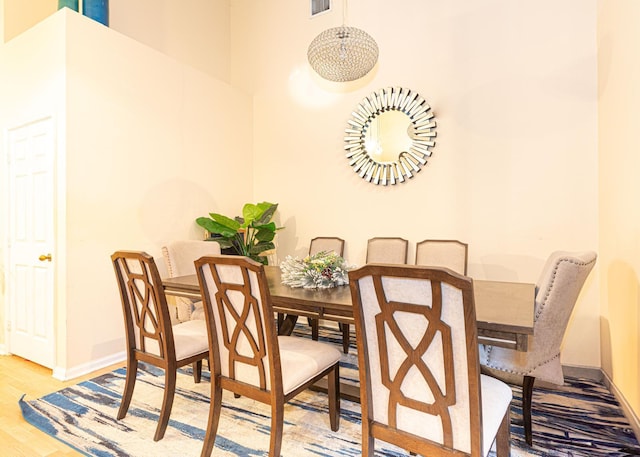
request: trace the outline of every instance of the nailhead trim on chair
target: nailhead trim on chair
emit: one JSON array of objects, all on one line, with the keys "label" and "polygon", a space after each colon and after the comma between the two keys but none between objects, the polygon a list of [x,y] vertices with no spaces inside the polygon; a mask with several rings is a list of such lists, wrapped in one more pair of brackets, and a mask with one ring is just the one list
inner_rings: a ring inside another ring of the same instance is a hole
[{"label": "nailhead trim on chair", "polygon": [[491,353],[494,347],[492,346],[486,345],[487,349],[487,367],[495,369],[513,374],[524,375],[530,375],[532,371],[533,371],[539,367],[548,363],[560,357],[560,353],[558,353],[554,356],[546,360],[541,362],[533,367],[528,371],[521,371],[511,370],[496,366],[491,364]]},{"label": "nailhead trim on chair", "polygon": [[553,271],[552,278],[546,291],[544,299],[536,311],[534,318],[534,322],[536,322],[543,311],[545,307],[551,291],[554,285],[557,271],[560,266],[562,262],[569,262],[581,266],[586,266],[590,264],[595,262],[595,258],[592,262],[578,262],[571,258],[561,258],[557,263]]}]

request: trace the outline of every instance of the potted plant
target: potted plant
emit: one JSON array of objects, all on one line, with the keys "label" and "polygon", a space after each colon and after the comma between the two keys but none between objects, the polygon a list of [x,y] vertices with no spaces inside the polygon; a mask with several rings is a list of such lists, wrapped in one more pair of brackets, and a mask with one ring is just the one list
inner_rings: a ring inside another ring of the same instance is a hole
[{"label": "potted plant", "polygon": [[268,261],[265,252],[276,248],[273,241],[277,230],[281,229],[271,220],[277,208],[278,203],[262,202],[255,204],[248,203],[244,205],[241,216],[237,216],[233,219],[217,213],[210,213],[208,217],[200,217],[196,219],[196,223],[215,236],[215,241],[219,242],[222,249],[231,248],[239,255],[246,256],[266,265]]}]

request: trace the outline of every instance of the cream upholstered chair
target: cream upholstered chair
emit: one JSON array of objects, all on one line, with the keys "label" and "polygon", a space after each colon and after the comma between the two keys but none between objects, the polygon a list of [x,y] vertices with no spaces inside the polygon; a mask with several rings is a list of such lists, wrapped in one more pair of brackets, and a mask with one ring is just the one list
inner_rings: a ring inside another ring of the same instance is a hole
[{"label": "cream upholstered chair", "polygon": [[[345,241],[338,237],[316,237],[311,240],[309,248],[309,256],[314,255],[320,252],[334,252],[342,257],[344,253],[344,247]],[[312,340],[318,340],[319,332],[319,319],[308,318],[308,322],[312,329]],[[346,341],[346,346],[344,340],[345,338],[343,333],[343,351],[348,354],[349,344],[349,336],[347,332]],[[339,325],[344,334],[344,328],[343,323]],[[348,333],[349,329],[347,324],[346,330]]]},{"label": "cream upholstered chair", "polygon": [[[366,256],[366,263],[406,264],[408,252],[408,240],[397,237],[375,237],[368,240]],[[350,343],[350,328],[349,324],[341,324],[344,352],[347,353]]]},{"label": "cream upholstered chair", "polygon": [[[179,240],[168,244],[162,247],[162,252],[169,276],[173,277],[189,275],[195,275],[195,269],[194,262],[199,258],[206,255],[219,255],[221,251],[219,243],[213,241],[191,240]],[[172,316],[174,322],[182,322],[193,319],[200,319],[204,320],[204,314],[201,300],[196,300],[185,297],[171,297],[175,305]]]},{"label": "cream upholstered chair", "polygon": [[165,372],[165,385],[162,405],[154,438],[155,441],[162,439],[165,433],[172,407],[176,384],[176,372],[179,367],[190,364],[194,366],[194,379],[196,383],[200,382],[202,360],[208,358],[209,350],[206,326],[204,321],[190,321],[172,326],[167,303],[160,277],[154,259],[145,252],[117,251],[111,257],[117,280],[122,304],[126,335],[127,359],[125,387],[117,416],[117,420],[125,417],[131,401],[137,375],[137,369],[140,361],[162,368]]},{"label": "cream upholstered chair", "polygon": [[207,429],[201,456],[209,456],[213,450],[220,416],[222,389],[271,405],[271,430],[269,456],[280,457],[283,426],[284,404],[320,379],[328,376],[329,417],[331,429],[336,432],[339,426],[340,404],[339,369],[340,351],[331,345],[304,338],[277,335],[267,279],[262,265],[246,257],[224,256],[202,257],[195,263],[201,291],[205,301],[205,313],[208,330],[212,366],[211,371],[211,398]]},{"label": "cream upholstered chair", "polygon": [[434,267],[446,267],[460,274],[467,275],[468,245],[457,240],[433,240],[427,239],[416,244],[416,255],[415,264]]},{"label": "cream upholstered chair", "polygon": [[311,256],[323,251],[330,252],[336,252],[339,256],[343,256],[344,252],[344,247],[345,241],[338,237],[316,237],[311,240],[309,248],[309,255]]},{"label": "cream upholstered chair", "polygon": [[534,325],[534,334],[530,336],[526,352],[493,346],[480,345],[480,360],[487,373],[498,375],[500,371],[523,376],[523,418],[526,442],[531,446],[532,442],[531,409],[533,387],[535,379],[561,385],[564,381],[560,355],[563,337],[572,311],[585,281],[596,262],[596,252],[574,252],[556,251],[549,256],[536,286]]},{"label": "cream upholstered chair", "polygon": [[366,255],[366,263],[407,264],[408,241],[402,238],[394,237],[375,237],[368,240]]},{"label": "cream upholstered chair", "polygon": [[498,457],[508,457],[510,452],[509,429],[509,410],[512,394],[510,387],[501,381],[480,373],[472,279],[446,270],[419,266],[402,266],[370,264],[349,272],[350,283],[357,336],[362,416],[362,456],[373,457],[376,438],[421,455],[487,456],[495,440]]}]

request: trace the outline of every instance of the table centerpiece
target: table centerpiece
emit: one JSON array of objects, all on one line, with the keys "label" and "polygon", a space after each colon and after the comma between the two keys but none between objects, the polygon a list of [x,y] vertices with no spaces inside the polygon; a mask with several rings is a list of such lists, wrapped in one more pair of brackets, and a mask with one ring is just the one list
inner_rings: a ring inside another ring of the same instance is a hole
[{"label": "table centerpiece", "polygon": [[308,256],[303,259],[297,257],[287,256],[280,264],[282,283],[291,287],[299,287],[311,289],[322,289],[331,288],[348,284],[348,270],[354,268],[346,263],[345,259],[332,251],[322,251],[312,255]]}]

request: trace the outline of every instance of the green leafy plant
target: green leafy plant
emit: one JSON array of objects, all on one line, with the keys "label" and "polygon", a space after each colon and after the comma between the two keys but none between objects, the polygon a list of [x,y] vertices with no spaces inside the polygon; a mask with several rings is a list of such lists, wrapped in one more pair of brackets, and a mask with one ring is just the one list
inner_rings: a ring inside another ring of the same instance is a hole
[{"label": "green leafy plant", "polygon": [[277,208],[277,203],[262,202],[255,204],[248,203],[244,205],[241,216],[237,216],[233,219],[217,213],[210,213],[208,217],[200,217],[196,219],[196,223],[215,236],[215,241],[219,242],[222,248],[233,248],[238,255],[246,256],[266,265],[269,261],[263,252],[276,248],[273,242],[277,230],[281,229],[271,220]]}]

